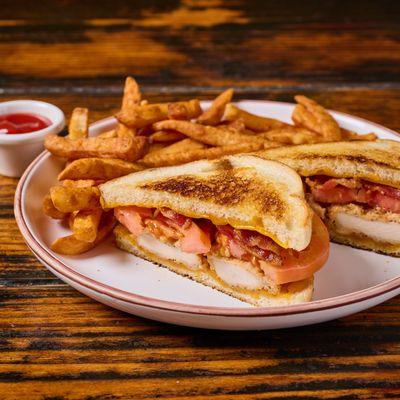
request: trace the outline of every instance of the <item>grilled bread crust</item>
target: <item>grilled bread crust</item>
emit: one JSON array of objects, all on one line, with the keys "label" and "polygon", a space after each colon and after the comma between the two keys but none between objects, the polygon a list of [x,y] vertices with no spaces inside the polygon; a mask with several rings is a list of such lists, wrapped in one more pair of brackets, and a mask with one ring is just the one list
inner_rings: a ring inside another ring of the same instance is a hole
[{"label": "grilled bread crust", "polygon": [[206,218],[218,225],[231,224],[234,228],[255,230],[270,237],[284,248],[291,248],[301,251],[309,244],[311,236],[311,210],[305,199],[301,178],[290,168],[280,163],[249,155],[235,155],[212,161],[206,160],[194,162],[179,166],[150,169],[122,177],[100,185],[101,199],[104,208],[133,205],[152,208],[167,207],[183,215],[194,218]]},{"label": "grilled bread crust", "polygon": [[344,235],[336,231],[336,227],[332,227],[328,225],[331,240],[336,243],[348,245],[352,247],[372,251],[378,253],[395,257],[400,257],[400,245],[382,242],[379,242],[373,239],[363,235],[353,233]]},{"label": "grilled bread crust", "polygon": [[240,300],[258,307],[271,307],[292,305],[307,302],[311,300],[313,292],[313,278],[288,284],[281,285],[281,292],[276,295],[271,295],[265,290],[247,290],[239,288],[234,288],[221,281],[216,274],[209,269],[195,270],[187,268],[183,264],[162,258],[138,246],[133,235],[122,225],[118,225],[114,230],[117,246],[121,249],[145,259],[180,275],[191,279],[203,285],[208,286]]},{"label": "grilled bread crust", "polygon": [[389,140],[379,140],[375,141],[368,141],[338,142],[302,145],[265,150],[257,154],[267,159],[280,161],[294,169],[302,176],[323,175],[348,178],[358,178],[391,186],[396,188],[400,188],[400,142]]}]

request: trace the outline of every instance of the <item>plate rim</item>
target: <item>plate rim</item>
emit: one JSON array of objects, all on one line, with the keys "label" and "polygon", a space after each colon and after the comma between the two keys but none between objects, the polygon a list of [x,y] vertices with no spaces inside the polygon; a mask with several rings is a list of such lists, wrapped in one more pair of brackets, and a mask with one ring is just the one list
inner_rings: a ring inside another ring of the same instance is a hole
[{"label": "plate rim", "polygon": [[[35,256],[63,276],[79,285],[105,296],[137,306],[142,306],[167,311],[210,316],[237,317],[255,318],[259,317],[296,315],[333,309],[359,303],[382,295],[400,288],[400,276],[388,280],[368,288],[335,297],[288,306],[249,308],[201,306],[158,299],[133,293],[99,282],[76,271],[52,254],[47,247],[42,245],[34,236],[25,218],[23,210],[22,200],[26,182],[35,167],[45,159],[52,155],[45,149],[30,164],[20,179],[17,186],[14,199],[14,213],[17,224],[26,243]],[[388,128],[360,117],[341,112],[329,110],[335,114],[351,118],[384,130],[396,136],[400,136],[400,134]],[[285,105],[294,106],[294,103],[263,100],[239,100],[239,104],[243,102]],[[99,120],[91,124],[91,128],[111,122],[116,119],[111,116]]]}]

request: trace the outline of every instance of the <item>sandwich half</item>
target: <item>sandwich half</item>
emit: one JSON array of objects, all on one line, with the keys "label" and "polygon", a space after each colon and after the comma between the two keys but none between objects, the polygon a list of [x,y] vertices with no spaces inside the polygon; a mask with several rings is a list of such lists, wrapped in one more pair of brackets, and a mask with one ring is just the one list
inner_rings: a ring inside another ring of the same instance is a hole
[{"label": "sandwich half", "polygon": [[264,151],[260,155],[270,160],[278,160],[296,170],[303,178],[307,199],[312,207],[324,221],[328,228],[332,241],[393,256],[400,257],[400,142],[388,140],[370,141],[338,142],[294,146]]},{"label": "sandwich half", "polygon": [[221,291],[241,300],[257,306],[272,306],[296,304],[310,300],[313,292],[313,274],[327,261],[329,250],[329,238],[325,227],[306,202],[301,179],[294,170],[280,163],[248,155],[236,155],[213,161],[199,161],[176,167],[157,168],[131,174],[100,185],[102,207],[113,210],[120,224],[115,228],[116,243],[118,247],[169,269],[174,272]]}]

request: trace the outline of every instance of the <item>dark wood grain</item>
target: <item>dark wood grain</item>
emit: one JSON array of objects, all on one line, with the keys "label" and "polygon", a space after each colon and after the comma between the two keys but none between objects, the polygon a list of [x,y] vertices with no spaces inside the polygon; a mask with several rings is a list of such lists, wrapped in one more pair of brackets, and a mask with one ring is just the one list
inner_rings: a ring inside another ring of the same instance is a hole
[{"label": "dark wood grain", "polygon": [[22,20],[27,19],[54,20],[60,21],[93,18],[99,19],[112,18],[151,19],[154,24],[161,25],[165,18],[172,19],[179,9],[178,15],[184,10],[201,11],[208,10],[209,12],[204,20],[197,23],[207,25],[221,17],[216,12],[223,10],[231,12],[232,20],[239,12],[249,18],[251,24],[317,22],[324,23],[353,23],[358,22],[379,25],[397,24],[400,16],[399,7],[396,1],[384,0],[379,2],[359,0],[355,0],[351,2],[310,0],[302,2],[295,0],[255,0],[248,4],[240,0],[223,1],[207,0],[152,0],[151,5],[145,0],[128,1],[124,0],[115,0],[111,2],[104,0],[98,0],[95,7],[93,1],[87,0],[75,0],[61,1],[43,0],[39,3],[34,0],[3,0],[2,18]]},{"label": "dark wood grain", "polygon": [[[39,1],[3,0],[0,10],[0,101],[31,97],[59,105],[68,116],[76,105],[89,107],[91,122],[118,110],[124,75],[136,75],[149,101],[184,99],[190,97],[211,98],[228,86],[235,86],[237,99],[262,99],[291,101],[296,93],[308,94],[329,108],[360,116],[400,131],[400,3],[396,1],[253,1],[153,1],[97,0]],[[314,399],[400,399],[400,297],[363,312],[339,320],[313,326],[266,332],[219,332],[171,326],[134,317],[96,303],[64,284],[42,266],[25,245],[13,217],[13,197],[17,180],[0,176],[0,399],[64,400],[69,399],[102,400],[159,398],[181,400],[197,399],[240,400],[269,399],[303,400]]]},{"label": "dark wood grain", "polygon": [[85,91],[95,86],[116,88],[127,73],[133,75],[143,83],[168,87],[179,85],[188,88],[195,86],[249,86],[256,88],[321,83],[330,88],[348,84],[360,86],[372,83],[381,87],[398,86],[400,44],[398,39],[400,32],[400,7],[398,2],[367,2],[315,1],[305,2],[285,1],[253,2],[246,6],[244,2],[199,1],[157,1],[151,8],[144,1],[136,2],[119,1],[115,2],[102,1],[93,6],[93,2],[67,1],[20,2],[8,0],[0,19],[0,85],[6,89],[26,86],[68,90],[72,87]]}]

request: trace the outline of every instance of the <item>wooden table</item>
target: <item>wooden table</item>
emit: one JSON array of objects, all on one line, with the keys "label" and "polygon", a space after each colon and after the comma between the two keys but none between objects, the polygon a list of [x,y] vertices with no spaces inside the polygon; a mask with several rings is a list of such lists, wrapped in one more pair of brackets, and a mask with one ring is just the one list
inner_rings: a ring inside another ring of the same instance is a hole
[{"label": "wooden table", "polygon": [[[291,101],[295,93],[306,93],[328,107],[360,116],[400,130],[400,3],[396,1],[252,1],[148,1],[98,0],[40,1],[4,0],[0,12],[0,99],[34,98],[55,103],[68,115],[75,106],[89,106],[92,121],[106,116],[119,107],[123,78],[128,74],[135,76],[142,85],[145,94],[151,101],[192,97],[211,98],[223,88],[234,86],[238,98],[265,99]],[[394,299],[364,312],[332,322],[302,328],[264,332],[224,332],[200,330],[171,326],[134,317],[94,302],[58,280],[38,262],[25,245],[13,218],[13,195],[18,180],[1,177],[0,182],[0,319],[0,399],[73,399],[100,400],[156,398],[182,399],[400,399],[400,298]]]}]

